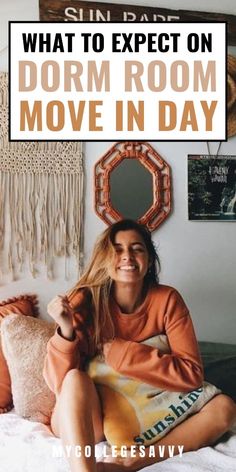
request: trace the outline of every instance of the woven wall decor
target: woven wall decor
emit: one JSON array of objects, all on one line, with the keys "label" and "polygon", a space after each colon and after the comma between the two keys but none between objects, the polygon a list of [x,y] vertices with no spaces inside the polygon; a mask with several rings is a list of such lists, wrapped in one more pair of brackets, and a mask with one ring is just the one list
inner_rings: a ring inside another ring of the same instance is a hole
[{"label": "woven wall decor", "polygon": [[[48,278],[52,279],[55,256],[65,256],[65,275],[68,279],[68,258],[73,255],[76,257],[79,273],[82,266],[83,248],[83,210],[84,206],[83,197],[83,184],[84,178],[82,148],[81,142],[8,142],[8,73],[0,73],[0,271],[2,276],[8,272],[12,272],[13,280],[26,264],[29,264],[30,271],[34,278],[37,274],[37,267],[40,262],[45,262]],[[6,227],[9,234],[6,238]]]}]

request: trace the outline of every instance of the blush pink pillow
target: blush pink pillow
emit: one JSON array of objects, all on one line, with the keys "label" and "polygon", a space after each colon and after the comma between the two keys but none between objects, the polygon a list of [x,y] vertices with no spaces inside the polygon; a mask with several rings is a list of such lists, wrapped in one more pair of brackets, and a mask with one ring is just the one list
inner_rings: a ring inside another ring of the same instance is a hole
[{"label": "blush pink pillow", "polygon": [[46,384],[42,373],[48,340],[54,334],[56,325],[40,319],[36,319],[32,317],[20,317],[13,314],[4,319],[2,323],[2,344],[3,350],[8,366],[10,374],[14,407],[17,414],[32,421],[38,421],[45,424],[49,424],[51,415],[55,402],[55,397]]},{"label": "blush pink pillow", "polygon": [[[38,315],[38,301],[36,295],[30,295],[21,295],[17,297],[5,300],[0,302],[0,337],[1,335],[1,323],[4,318],[10,314],[14,313],[20,315],[32,316],[34,317]],[[13,406],[12,400],[11,385],[11,381],[7,364],[2,351],[1,344],[1,336],[0,339],[0,414],[9,411]]]}]

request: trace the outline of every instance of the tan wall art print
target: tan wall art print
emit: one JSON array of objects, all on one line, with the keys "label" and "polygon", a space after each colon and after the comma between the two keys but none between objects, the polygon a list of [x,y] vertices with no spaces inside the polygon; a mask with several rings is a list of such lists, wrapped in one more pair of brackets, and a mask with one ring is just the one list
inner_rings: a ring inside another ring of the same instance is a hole
[{"label": "tan wall art print", "polygon": [[69,278],[68,265],[68,257],[75,255],[79,272],[82,266],[83,248],[83,182],[84,178],[82,148],[81,142],[9,142],[8,137],[8,73],[0,73],[0,276],[2,280],[5,274],[11,272],[14,281],[23,269],[28,266],[33,278],[37,275],[38,267],[41,262],[45,264],[48,278],[54,278],[54,263],[56,257],[61,256],[65,257],[65,277]]}]

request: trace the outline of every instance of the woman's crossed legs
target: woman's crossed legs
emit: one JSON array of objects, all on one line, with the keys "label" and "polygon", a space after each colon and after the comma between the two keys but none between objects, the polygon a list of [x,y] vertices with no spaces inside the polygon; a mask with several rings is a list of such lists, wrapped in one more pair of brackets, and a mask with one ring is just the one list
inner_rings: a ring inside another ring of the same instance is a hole
[{"label": "woman's crossed legs", "polygon": [[[108,457],[104,461],[96,464],[95,453],[95,444],[105,439],[103,431],[103,421],[100,400],[93,382],[85,372],[72,369],[65,377],[51,420],[51,427],[54,434],[61,438],[64,446],[72,446],[72,453],[68,458],[72,472],[103,472],[137,471],[144,467],[168,458],[168,448],[163,449],[167,452],[160,458],[158,453],[160,446],[176,446],[175,451],[178,452],[177,445],[184,445],[183,452],[193,451],[205,446],[213,444],[226,432],[230,429],[236,418],[236,405],[227,395],[219,394],[210,401],[196,414],[188,418],[172,430],[154,446],[157,452],[154,457],[149,457],[147,447],[145,457],[126,458]],[[91,445],[92,451],[91,456],[87,457],[82,453],[87,445]],[[80,446],[82,452],[80,456],[73,454],[73,446]]]}]

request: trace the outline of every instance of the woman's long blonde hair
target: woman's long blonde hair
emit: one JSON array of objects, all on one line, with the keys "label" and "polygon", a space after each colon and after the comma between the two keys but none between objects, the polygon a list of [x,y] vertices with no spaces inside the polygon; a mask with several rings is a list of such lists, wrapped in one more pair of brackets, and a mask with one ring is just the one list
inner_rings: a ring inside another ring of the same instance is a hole
[{"label": "woman's long blonde hair", "polygon": [[93,329],[95,346],[99,351],[102,347],[103,343],[114,337],[114,326],[112,316],[109,309],[109,297],[112,284],[112,280],[109,275],[109,268],[114,258],[115,253],[114,244],[116,234],[120,231],[124,231],[133,230],[137,231],[142,238],[146,247],[149,256],[150,266],[148,271],[144,278],[144,282],[147,287],[153,286],[158,284],[158,275],[160,268],[160,262],[154,245],[152,241],[150,232],[142,225],[133,220],[123,219],[112,225],[105,230],[96,241],[93,251],[90,263],[81,278],[72,290],[67,294],[69,298],[76,294],[81,288],[87,288],[91,295],[91,307],[93,318]]}]

